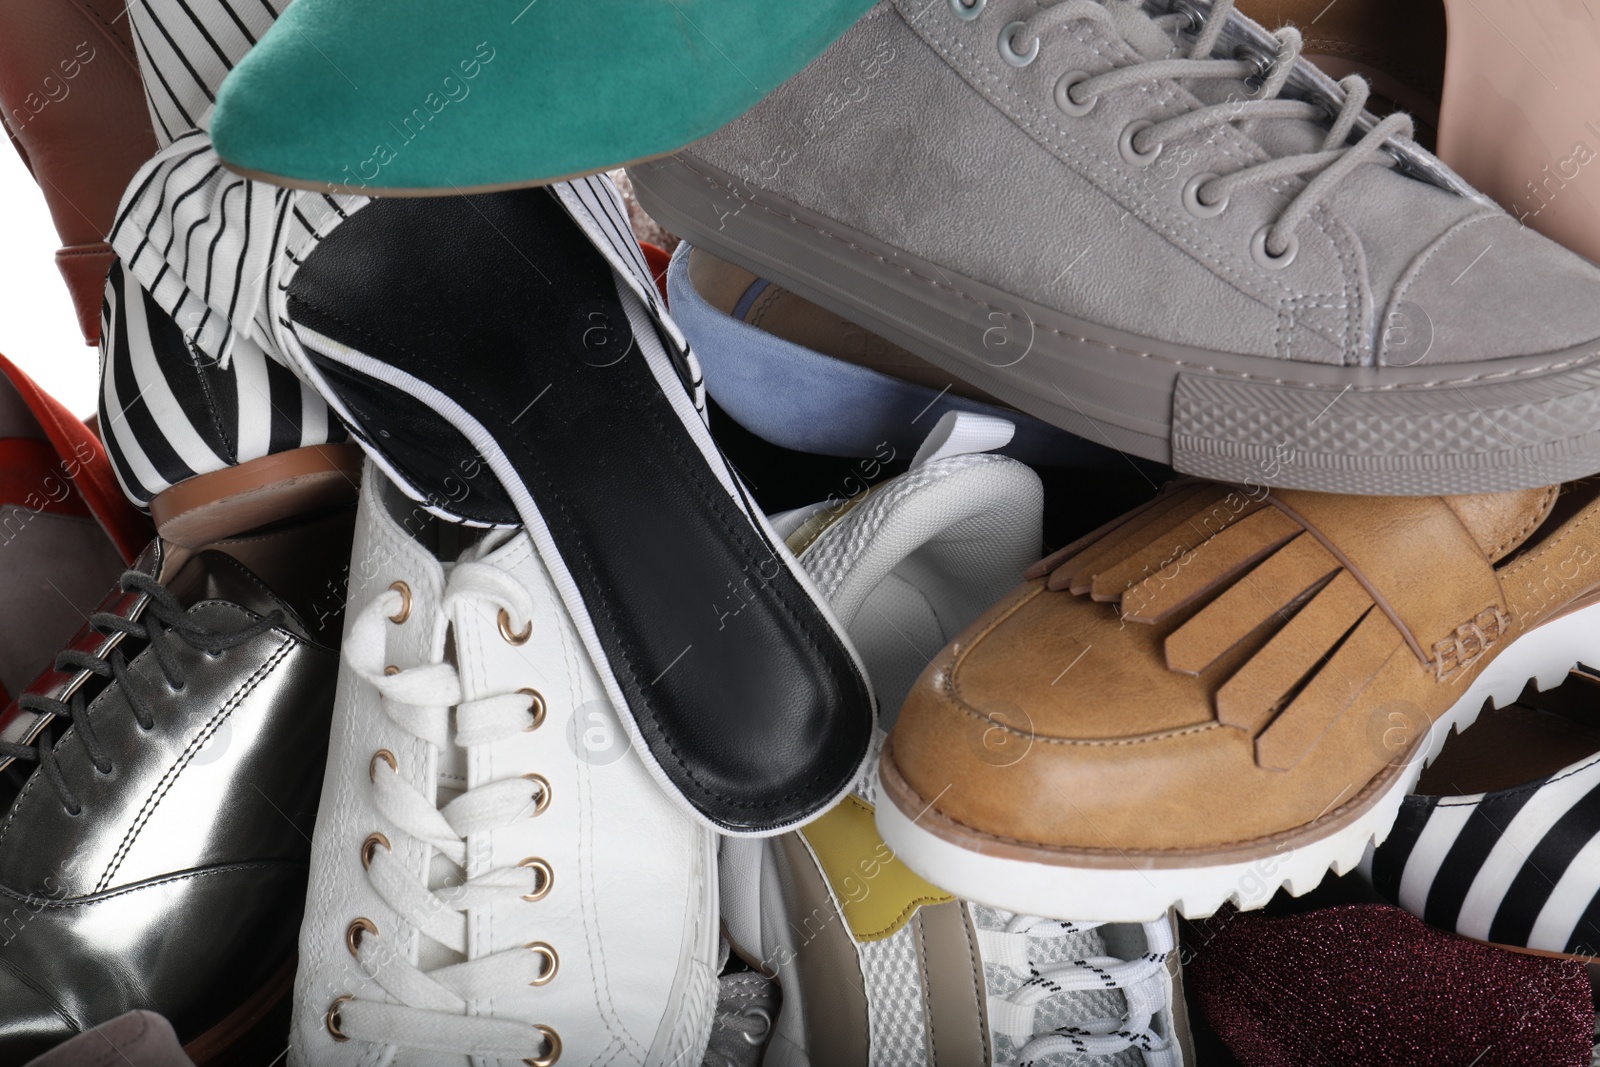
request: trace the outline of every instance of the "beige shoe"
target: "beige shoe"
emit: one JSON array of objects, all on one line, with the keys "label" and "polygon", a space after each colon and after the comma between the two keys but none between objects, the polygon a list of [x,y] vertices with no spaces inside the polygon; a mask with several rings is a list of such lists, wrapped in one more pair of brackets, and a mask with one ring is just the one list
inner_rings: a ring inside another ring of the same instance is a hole
[{"label": "beige shoe", "polygon": [[1150,920],[1174,903],[1190,918],[1210,914],[1230,898],[1245,908],[1262,905],[1281,884],[1298,894],[1358,864],[1369,841],[1385,837],[1404,798],[1452,728],[1469,726],[1486,702],[1511,703],[1531,678],[1546,687],[1560,683],[1574,663],[1600,657],[1600,486],[1454,498],[1367,498],[1186,483],[1034,567],[1028,580],[955,639],[923,672],[883,752],[878,822],[886,841],[911,868],[953,893],[1026,913],[1123,921]]}]

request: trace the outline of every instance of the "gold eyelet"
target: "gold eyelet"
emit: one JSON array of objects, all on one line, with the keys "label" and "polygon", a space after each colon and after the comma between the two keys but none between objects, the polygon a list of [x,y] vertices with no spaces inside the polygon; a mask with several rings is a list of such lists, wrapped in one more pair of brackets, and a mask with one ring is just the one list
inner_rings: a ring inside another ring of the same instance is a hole
[{"label": "gold eyelet", "polygon": [[508,611],[503,608],[499,610],[497,621],[500,633],[504,640],[511,645],[518,646],[526,643],[531,636],[532,628],[531,618],[520,633],[514,633],[511,628],[511,621]]},{"label": "gold eyelet", "polygon": [[523,859],[516,865],[520,868],[531,868],[539,872],[540,878],[534,893],[522,895],[522,900],[529,902],[536,902],[545,898],[550,892],[553,885],[554,873],[549,863],[540,858],[531,857]]},{"label": "gold eyelet", "polygon": [[397,612],[389,617],[390,621],[397,624],[404,624],[410,616],[412,604],[412,593],[408,583],[398,580],[390,585],[389,589],[400,594],[402,601],[401,605]]},{"label": "gold eyelet", "polygon": [[517,693],[526,695],[530,701],[531,724],[524,728],[524,732],[531,732],[536,730],[545,722],[546,712],[546,703],[541,693],[531,688],[520,688]]},{"label": "gold eyelet", "polygon": [[366,838],[361,848],[361,860],[364,868],[370,868],[376,849],[380,845],[387,850],[392,851],[392,846],[388,838],[382,832],[374,832]]},{"label": "gold eyelet", "polygon": [[325,1024],[328,1031],[335,1041],[344,1042],[351,1039],[340,1028],[340,1011],[343,1005],[353,1000],[354,996],[344,995],[337,998],[330,1004],[325,1017]]},{"label": "gold eyelet", "polygon": [[397,761],[393,753],[386,749],[381,749],[374,753],[369,762],[369,781],[375,782],[376,768],[380,761],[386,763],[392,771],[398,773]]},{"label": "gold eyelet", "polygon": [[395,665],[389,665],[385,667],[383,672],[385,676],[393,676],[401,673],[401,668]]},{"label": "gold eyelet", "polygon": [[524,946],[542,959],[543,965],[538,976],[528,984],[536,987],[545,985],[554,979],[559,968],[559,957],[553,947],[547,943],[541,942],[533,942]]},{"label": "gold eyelet", "polygon": [[552,796],[552,787],[549,781],[545,776],[535,773],[530,773],[522,776],[527,780],[536,784],[540,787],[540,795],[535,808],[529,817],[536,817],[544,813],[549,807]]},{"label": "gold eyelet", "polygon": [[561,1040],[556,1032],[548,1026],[538,1024],[534,1027],[545,1039],[550,1048],[545,1055],[533,1058],[526,1058],[523,1062],[530,1067],[552,1067],[560,1057],[562,1050]]},{"label": "gold eyelet", "polygon": [[364,934],[370,934],[374,937],[378,936],[378,929],[372,921],[364,917],[359,917],[350,923],[346,933],[346,945],[351,955],[359,958],[358,950]]}]

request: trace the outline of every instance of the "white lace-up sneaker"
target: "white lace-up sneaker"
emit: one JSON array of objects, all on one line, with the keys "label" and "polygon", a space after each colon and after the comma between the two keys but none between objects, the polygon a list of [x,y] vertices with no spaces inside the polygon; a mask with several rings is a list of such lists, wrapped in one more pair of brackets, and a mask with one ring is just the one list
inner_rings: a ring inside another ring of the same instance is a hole
[{"label": "white lace-up sneaker", "polygon": [[[1185,1063],[1182,997],[1174,992],[1175,927],[1170,919],[1144,924],[1077,923],[1015,915],[950,896],[906,869],[880,838],[874,825],[876,763],[849,797],[805,829],[773,839],[725,839],[720,853],[722,917],[731,942],[746,962],[782,985],[782,1007],[764,1062],[767,1067],[871,1063],[888,1067],[969,1067],[993,1065],[1172,1067]],[[906,474],[849,501],[795,511],[772,519],[837,615],[867,667],[887,725],[928,660],[975,617],[1013,586],[1041,548],[1042,491],[1036,475],[1019,461],[982,453],[1009,441],[1010,423],[982,415],[950,413],[942,419]],[[1000,731],[971,737],[997,760],[1013,760]]]},{"label": "white lace-up sneaker", "polygon": [[499,530],[455,555],[418,538],[447,542],[468,532],[434,523],[396,503],[400,496],[369,464],[363,485],[351,577],[344,653],[296,983],[291,1064],[320,1065],[675,1064],[696,1063],[706,1045],[717,996],[716,870],[713,835],[666,797],[627,742],[587,653],[526,534]]}]

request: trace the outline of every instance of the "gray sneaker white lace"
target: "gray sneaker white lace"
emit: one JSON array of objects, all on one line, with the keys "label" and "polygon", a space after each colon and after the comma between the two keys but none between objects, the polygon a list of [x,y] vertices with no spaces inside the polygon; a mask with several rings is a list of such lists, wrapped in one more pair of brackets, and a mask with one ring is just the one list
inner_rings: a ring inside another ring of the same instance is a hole
[{"label": "gray sneaker white lace", "polygon": [[[1284,155],[1221,176],[1208,173],[1193,175],[1183,192],[1196,214],[1215,215],[1225,210],[1232,193],[1246,186],[1313,174],[1276,221],[1255,235],[1256,259],[1285,267],[1297,251],[1295,230],[1347,175],[1363,164],[1394,165],[1383,150],[1389,139],[1414,135],[1411,117],[1399,112],[1383,118],[1353,144],[1350,140],[1371,93],[1364,79],[1353,75],[1340,82],[1345,100],[1334,117],[1319,103],[1282,97],[1304,45],[1299,30],[1288,26],[1274,33],[1280,49],[1273,57],[1242,49],[1232,57],[1214,56],[1236,0],[1215,0],[1208,11],[1189,0],[1178,0],[1171,11],[1152,20],[1174,40],[1172,54],[1092,75],[1080,70],[1065,71],[1055,85],[1056,104],[1069,115],[1087,115],[1105,94],[1141,87],[1162,79],[1247,83],[1247,91],[1159,122],[1132,122],[1123,132],[1120,146],[1124,159],[1143,166],[1154,162],[1168,142],[1228,125],[1278,119],[1331,125],[1318,150]],[[1044,35],[1075,23],[1090,22],[1119,35],[1119,18],[1101,0],[1042,0],[1046,5],[1027,19],[1010,22],[999,31],[997,46],[1006,63],[1021,68],[1038,60]],[[979,18],[988,0],[948,0],[952,11],[963,20]]]},{"label": "gray sneaker white lace", "polygon": [[[444,803],[407,783],[380,754],[373,757],[370,778],[376,808],[391,826],[434,850],[433,873],[425,882],[395,855],[395,844],[376,832],[363,844],[362,859],[372,887],[411,929],[391,931],[352,927],[347,937],[362,969],[389,995],[388,1001],[343,996],[329,1009],[326,1023],[334,1038],[543,1066],[556,1063],[562,1049],[559,1035],[548,1026],[468,1013],[468,1005],[506,989],[542,985],[553,979],[559,960],[555,947],[540,943],[469,959],[467,911],[542,899],[551,889],[553,873],[543,860],[533,859],[469,876],[468,838],[522,820],[549,800],[539,774],[499,780],[460,792]],[[470,748],[513,736],[529,725],[529,695],[517,692],[464,701],[458,666],[443,661],[400,670],[384,665],[384,626],[408,610],[410,593],[390,588],[360,611],[344,644],[344,655],[366,683],[380,691],[384,712],[398,725],[442,751],[453,745]],[[449,618],[457,601],[475,601],[499,610],[502,626],[517,634],[532,626],[532,599],[515,579],[493,566],[465,560],[454,565],[444,591],[442,616]],[[425,964],[412,963],[402,947],[413,930],[434,946],[423,953]]]},{"label": "gray sneaker white lace", "polygon": [[1121,1067],[1175,1067],[1181,1061],[1172,1040],[1151,1028],[1155,1018],[1166,1009],[1170,987],[1166,967],[1175,943],[1167,920],[1143,924],[1146,952],[1128,961],[1108,954],[1099,923],[1083,923],[1017,915],[973,903],[971,910],[985,969],[988,1008],[996,1064],[1018,1067],[1085,1067],[1090,1062]]}]

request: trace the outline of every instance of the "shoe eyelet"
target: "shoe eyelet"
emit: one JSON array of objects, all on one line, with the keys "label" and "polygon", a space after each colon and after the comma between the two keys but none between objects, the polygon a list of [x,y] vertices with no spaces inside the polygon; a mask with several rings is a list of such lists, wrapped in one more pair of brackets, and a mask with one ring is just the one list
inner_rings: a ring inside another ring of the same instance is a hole
[{"label": "shoe eyelet", "polygon": [[1123,159],[1129,164],[1142,167],[1150,165],[1161,153],[1164,146],[1159,144],[1141,153],[1133,142],[1137,135],[1147,129],[1152,128],[1155,124],[1148,120],[1134,120],[1124,128],[1119,138],[1119,151]]},{"label": "shoe eyelet", "polygon": [[396,665],[386,665],[383,671],[384,676],[394,676],[401,673],[401,668]]},{"label": "shoe eyelet", "polygon": [[537,902],[545,898],[552,889],[554,876],[553,870],[547,861],[536,857],[523,858],[516,866],[520,868],[531,868],[539,873],[539,882],[533,894],[522,895],[522,899],[527,902]]},{"label": "shoe eyelet", "polygon": [[1263,81],[1268,78],[1277,62],[1277,57],[1248,44],[1243,44],[1235,49],[1234,59],[1249,63],[1254,67],[1254,71],[1245,80]]},{"label": "shoe eyelet", "polygon": [[970,4],[965,0],[949,0],[950,10],[960,19],[969,21],[977,18],[984,10],[987,0],[973,0]]},{"label": "shoe eyelet", "polygon": [[1215,218],[1223,213],[1228,206],[1230,197],[1226,197],[1214,203],[1207,203],[1199,197],[1201,189],[1210,181],[1217,180],[1218,176],[1213,173],[1200,173],[1192,177],[1186,184],[1182,193],[1183,205],[1192,216],[1201,219]]},{"label": "shoe eyelet", "polygon": [[1269,270],[1280,270],[1289,266],[1296,259],[1299,249],[1298,236],[1290,234],[1288,244],[1284,252],[1275,256],[1267,248],[1267,241],[1273,225],[1267,224],[1257,230],[1251,241],[1251,255],[1257,265]]},{"label": "shoe eyelet", "polygon": [[526,643],[531,636],[532,628],[531,618],[520,633],[514,632],[511,627],[511,621],[509,613],[505,608],[499,610],[497,618],[499,631],[503,639],[510,645],[519,646]]},{"label": "shoe eyelet", "polygon": [[550,944],[542,942],[533,942],[524,946],[544,961],[538,977],[529,982],[529,986],[544,986],[554,979],[559,968],[559,956]]},{"label": "shoe eyelet", "polygon": [[375,937],[379,935],[377,927],[371,920],[364,917],[360,917],[351,922],[346,932],[346,946],[352,956],[359,957],[359,948],[364,935],[369,934]]},{"label": "shoe eyelet", "polygon": [[381,832],[373,832],[365,840],[361,848],[361,860],[363,868],[370,868],[377,849],[380,845],[386,850],[392,852],[392,846],[386,835]]},{"label": "shoe eyelet", "polygon": [[1170,9],[1172,13],[1184,15],[1189,23],[1188,27],[1179,31],[1192,36],[1198,35],[1203,29],[1208,19],[1207,13],[1189,0],[1175,0]]},{"label": "shoe eyelet", "polygon": [[387,764],[392,772],[398,773],[398,768],[396,758],[390,750],[380,749],[374,753],[369,762],[369,781],[376,783],[376,769],[380,761]]},{"label": "shoe eyelet", "polygon": [[390,584],[389,589],[398,593],[401,598],[401,604],[396,613],[388,617],[391,622],[398,624],[404,624],[410,616],[412,605],[412,591],[408,584],[400,579]]},{"label": "shoe eyelet", "polygon": [[769,1011],[759,1007],[749,1007],[739,1013],[742,1017],[761,1020],[762,1026],[760,1030],[753,1032],[746,1032],[742,1034],[745,1041],[750,1045],[759,1047],[763,1045],[772,1030],[773,1020]]},{"label": "shoe eyelet", "polygon": [[552,786],[546,777],[537,773],[531,773],[521,776],[540,787],[540,794],[535,808],[529,817],[533,818],[543,814],[550,805],[552,797]]},{"label": "shoe eyelet", "polygon": [[560,1058],[562,1051],[562,1044],[557,1032],[547,1026],[536,1023],[535,1028],[546,1040],[549,1050],[542,1056],[531,1058],[526,1058],[522,1061],[529,1067],[552,1067]]},{"label": "shoe eyelet", "polygon": [[1027,53],[1018,53],[1015,48],[1014,35],[1026,25],[1021,21],[1015,21],[1008,24],[1001,30],[997,44],[1002,59],[1011,66],[1021,68],[1030,65],[1038,56],[1040,49],[1040,40],[1035,38]]},{"label": "shoe eyelet", "polygon": [[531,723],[524,728],[524,732],[532,732],[540,728],[546,719],[546,703],[541,693],[531,688],[521,688],[516,692],[528,696],[530,703]]},{"label": "shoe eyelet", "polygon": [[344,1004],[348,1003],[353,1000],[354,996],[344,995],[335,999],[328,1008],[325,1017],[325,1027],[336,1042],[344,1042],[350,1040],[349,1036],[342,1032],[340,1012]]},{"label": "shoe eyelet", "polygon": [[1083,117],[1092,112],[1099,102],[1099,96],[1092,96],[1087,101],[1079,102],[1072,97],[1071,90],[1091,77],[1087,72],[1080,70],[1066,72],[1057,82],[1054,91],[1054,101],[1059,110],[1072,117]]}]

